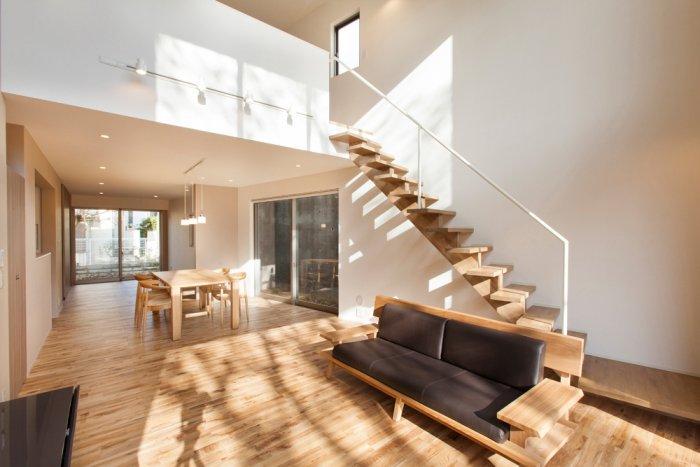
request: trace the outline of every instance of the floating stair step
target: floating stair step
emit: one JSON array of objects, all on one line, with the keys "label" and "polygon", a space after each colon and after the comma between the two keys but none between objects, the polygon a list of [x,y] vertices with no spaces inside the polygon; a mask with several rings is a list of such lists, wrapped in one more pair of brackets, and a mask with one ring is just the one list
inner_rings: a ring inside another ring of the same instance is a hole
[{"label": "floating stair step", "polygon": [[522,326],[540,330],[550,332],[552,331],[552,325],[539,321],[531,319],[524,315],[517,319],[516,324]]},{"label": "floating stair step", "polygon": [[385,182],[390,183],[406,183],[410,185],[414,185],[417,186],[418,182],[403,175],[399,175],[391,173],[387,174],[383,174],[373,177],[375,181]]},{"label": "floating stair step", "polygon": [[338,142],[346,143],[350,146],[353,146],[364,143],[368,145],[372,146],[376,148],[380,148],[382,146],[380,144],[373,141],[361,132],[354,130],[347,130],[342,132],[334,134],[329,137],[331,141]]},{"label": "floating stair step", "polygon": [[460,234],[471,234],[475,231],[473,228],[466,228],[444,227],[437,227],[439,228],[428,229],[429,231],[434,233],[449,234],[455,233]]},{"label": "floating stair step", "polygon": [[347,149],[349,153],[356,154],[362,156],[379,156],[383,160],[390,162],[394,162],[394,157],[382,151],[378,148],[372,146],[365,143],[362,143],[357,145],[351,146]]},{"label": "floating stair step", "polygon": [[465,275],[470,276],[482,277],[491,278],[497,277],[508,272],[504,268],[500,267],[488,266],[481,266],[481,267],[469,269],[464,272]]},{"label": "floating stair step", "polygon": [[[393,164],[393,157],[382,152],[365,147],[361,152],[368,152],[367,154],[363,154],[354,152],[350,152],[350,158],[355,164],[360,166],[367,165],[374,168],[373,163],[385,165],[389,165]],[[395,167],[403,167],[396,164],[394,164]]]},{"label": "floating stair step", "polygon": [[[418,192],[414,190],[407,191],[403,189],[402,191],[394,193],[392,191],[391,195],[399,198],[411,200],[418,200]],[[423,192],[422,198],[427,202],[432,203],[438,201],[438,198],[427,194]]]},{"label": "floating stair step", "polygon": [[492,245],[468,245],[449,249],[447,253],[454,254],[466,254],[468,255],[488,252],[492,250]]},{"label": "floating stair step", "polygon": [[560,308],[541,306],[532,306],[526,310],[525,315],[522,317],[532,320],[541,322],[546,324],[552,327],[556,321],[560,313]]},{"label": "floating stair step", "polygon": [[503,271],[503,275],[510,272],[514,269],[514,265],[504,264],[490,264],[489,267],[499,268]]},{"label": "floating stair step", "polygon": [[379,170],[392,170],[398,174],[404,174],[408,173],[409,169],[405,167],[395,163],[383,160],[378,156],[373,160],[371,160],[362,164],[364,166]]},{"label": "floating stair step", "polygon": [[530,294],[534,292],[536,288],[534,285],[515,284],[511,284],[491,294],[490,299],[505,302],[521,302],[528,298]]},{"label": "floating stair step", "polygon": [[406,211],[410,214],[425,215],[449,216],[451,217],[456,215],[455,211],[437,209],[429,208],[413,208]]}]

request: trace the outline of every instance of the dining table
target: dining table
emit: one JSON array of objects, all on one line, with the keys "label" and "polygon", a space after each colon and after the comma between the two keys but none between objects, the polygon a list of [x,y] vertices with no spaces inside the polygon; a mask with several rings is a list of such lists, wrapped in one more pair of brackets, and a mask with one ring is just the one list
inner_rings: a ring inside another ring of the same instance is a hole
[{"label": "dining table", "polygon": [[[237,329],[239,326],[239,308],[240,306],[238,289],[236,281],[229,275],[216,271],[205,269],[188,269],[186,270],[174,270],[153,272],[154,276],[169,287],[172,301],[171,316],[169,323],[170,332],[172,340],[178,340],[181,338],[183,313],[182,306],[182,289],[208,286],[226,283],[230,284],[231,300],[231,329]],[[202,306],[202,300],[198,303]]]}]

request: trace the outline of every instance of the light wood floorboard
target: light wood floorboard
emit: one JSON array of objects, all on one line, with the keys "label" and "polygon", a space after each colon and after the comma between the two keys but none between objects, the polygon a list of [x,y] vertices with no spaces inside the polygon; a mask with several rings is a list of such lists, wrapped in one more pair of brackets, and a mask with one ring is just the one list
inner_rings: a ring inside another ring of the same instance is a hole
[{"label": "light wood floorboard", "polygon": [[[407,407],[399,424],[392,421],[393,400],[338,369],[331,380],[324,376],[325,364],[316,352],[325,344],[317,333],[345,326],[336,317],[319,311],[258,299],[251,301],[250,321],[234,331],[205,316],[184,320],[182,341],[170,341],[165,320],[149,316],[143,338],[137,337],[133,327],[134,282],[74,286],[24,386],[23,395],[73,384],[82,385],[74,452],[74,465],[352,465],[489,465],[490,452]],[[699,463],[700,435],[698,425],[623,405],[608,400],[587,396],[573,410],[572,419],[582,427],[549,465],[678,465]]]}]

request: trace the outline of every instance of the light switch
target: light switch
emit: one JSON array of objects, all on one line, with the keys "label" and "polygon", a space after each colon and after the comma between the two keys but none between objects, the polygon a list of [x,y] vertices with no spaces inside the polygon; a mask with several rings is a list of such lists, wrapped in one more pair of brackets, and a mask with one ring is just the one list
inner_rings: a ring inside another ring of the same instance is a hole
[{"label": "light switch", "polygon": [[0,268],[4,267],[5,265],[5,249],[0,249]]}]

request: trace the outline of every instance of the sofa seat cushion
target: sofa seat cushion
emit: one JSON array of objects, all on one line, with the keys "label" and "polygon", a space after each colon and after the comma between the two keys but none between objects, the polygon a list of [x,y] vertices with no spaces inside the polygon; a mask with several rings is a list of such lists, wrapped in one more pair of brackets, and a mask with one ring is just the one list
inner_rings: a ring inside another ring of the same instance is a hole
[{"label": "sofa seat cushion", "polygon": [[425,388],[421,403],[445,415],[499,443],[508,440],[510,432],[508,424],[497,419],[497,412],[521,395],[521,391],[485,378],[465,370],[455,376],[437,381]]},{"label": "sofa seat cushion", "polygon": [[414,352],[411,350],[380,338],[372,339],[340,344],[334,347],[332,353],[333,357],[342,362],[368,375],[370,370],[375,363],[384,359],[400,356]]},{"label": "sofa seat cushion", "polygon": [[372,366],[367,374],[410,398],[421,401],[425,390],[433,384],[440,381],[457,375],[465,371],[461,368],[427,356],[418,352],[410,351],[410,353],[376,361]]}]

